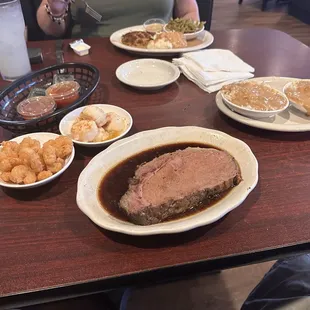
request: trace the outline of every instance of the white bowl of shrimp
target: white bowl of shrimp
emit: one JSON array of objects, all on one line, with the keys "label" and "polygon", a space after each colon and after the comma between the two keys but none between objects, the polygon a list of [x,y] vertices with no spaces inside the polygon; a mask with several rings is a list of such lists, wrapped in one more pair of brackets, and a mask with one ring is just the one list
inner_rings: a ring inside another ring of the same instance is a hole
[{"label": "white bowl of shrimp", "polygon": [[125,136],[131,128],[133,124],[133,120],[130,114],[125,110],[117,106],[105,104],[95,104],[93,105],[89,105],[85,107],[81,107],[71,112],[64,117],[59,124],[59,129],[62,135],[70,137],[75,144],[87,147],[103,147]]},{"label": "white bowl of shrimp", "polygon": [[2,143],[0,147],[0,186],[15,189],[26,189],[35,188],[47,184],[55,179],[65,172],[73,161],[75,154],[75,150],[72,141],[66,137],[61,136],[57,134],[45,132],[40,132],[23,135]]}]

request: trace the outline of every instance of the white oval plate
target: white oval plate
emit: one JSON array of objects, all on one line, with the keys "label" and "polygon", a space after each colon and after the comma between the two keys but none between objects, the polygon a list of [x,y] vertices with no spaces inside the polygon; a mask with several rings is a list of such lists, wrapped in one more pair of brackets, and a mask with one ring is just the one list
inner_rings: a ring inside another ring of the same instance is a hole
[{"label": "white oval plate", "polygon": [[214,39],[213,35],[209,32],[205,30],[196,38],[199,39],[203,42],[196,46],[174,49],[150,49],[138,48],[125,45],[120,41],[123,35],[131,31],[145,31],[143,24],[139,26],[135,26],[122,29],[115,32],[110,36],[110,42],[115,46],[122,49],[132,52],[140,54],[144,54],[157,56],[164,55],[171,55],[195,51],[203,49],[209,46],[213,43]]},{"label": "white oval plate", "polygon": [[170,62],[156,59],[140,59],[127,62],[118,67],[116,71],[116,75],[119,80],[125,84],[138,89],[151,90],[159,89],[164,87],[176,81],[180,77],[180,72],[178,68]]},{"label": "white oval plate", "polygon": [[[252,119],[239,114],[233,111],[227,107],[223,100],[220,91],[216,96],[216,102],[217,106],[222,113],[240,123],[253,127],[267,130],[285,132],[301,132],[310,131],[310,117],[308,117],[303,113],[292,106],[289,106],[289,108],[273,117],[260,119]],[[273,87],[283,92],[284,86],[288,83],[297,79],[292,78],[275,77],[264,77],[260,78],[255,78],[252,80],[259,81],[264,81]]]},{"label": "white oval plate", "polygon": [[[46,184],[52,181],[58,177],[65,172],[73,161],[75,155],[75,151],[74,147],[73,147],[71,155],[65,160],[65,164],[63,168],[58,172],[50,177],[41,181],[31,184],[27,184],[23,185],[7,183],[0,180],[0,186],[16,189],[26,189],[35,188]],[[40,132],[36,133],[33,133],[20,136],[10,140],[11,141],[15,141],[20,144],[22,140],[27,137],[38,140],[40,142],[41,146],[47,141],[56,139],[56,138],[60,136],[57,134],[45,132]]]},{"label": "white oval plate", "polygon": [[[112,139],[101,142],[83,142],[72,139],[73,142],[79,145],[87,147],[101,147],[109,144],[123,137],[128,133],[131,128],[133,124],[133,120],[130,114],[125,110],[117,106],[104,104],[96,104],[92,106],[96,106],[102,109],[107,113],[114,112],[125,119],[125,124],[126,128],[124,132],[119,136]],[[59,125],[59,130],[61,134],[67,136],[71,138],[71,128],[75,120],[81,113],[85,107],[81,107],[74,110],[66,115],[61,121]]]},{"label": "white oval plate", "polygon": [[[177,233],[189,230],[215,222],[241,204],[255,187],[258,181],[258,163],[250,148],[245,143],[226,134],[218,131],[197,127],[167,127],[139,133],[115,143],[93,158],[80,175],[78,180],[77,203],[80,209],[95,223],[99,226],[109,230],[131,235],[143,235],[166,234]],[[183,142],[199,142],[211,145],[227,151],[236,159],[239,164],[243,181],[229,192],[223,199],[216,203],[211,207],[194,215],[176,220],[148,226],[141,226],[117,219],[111,215],[102,207],[98,198],[98,188],[103,177],[116,165],[126,159],[145,150],[162,145]]]}]

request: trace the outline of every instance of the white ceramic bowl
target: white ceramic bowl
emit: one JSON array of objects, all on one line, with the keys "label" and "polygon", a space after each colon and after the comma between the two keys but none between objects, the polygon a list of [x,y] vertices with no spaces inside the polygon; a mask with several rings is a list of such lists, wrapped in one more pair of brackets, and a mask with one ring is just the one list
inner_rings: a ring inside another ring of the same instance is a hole
[{"label": "white ceramic bowl", "polygon": [[[141,132],[116,142],[105,150],[101,152],[93,158],[81,173],[78,180],[77,195],[77,203],[82,212],[86,214],[92,221],[101,227],[109,230],[131,235],[148,235],[177,233],[186,231],[215,222],[241,204],[255,187],[258,180],[258,163],[250,148],[245,143],[222,132],[204,128],[190,126],[186,127],[168,127],[147,131]],[[207,144],[225,150],[235,158],[239,165],[243,181],[237,186],[232,189],[226,196],[211,207],[204,210],[196,214],[183,218],[157,224],[145,226],[136,225],[132,223],[118,219],[109,213],[102,207],[97,194],[98,188],[102,179],[111,169],[124,160],[143,151],[162,145],[179,143],[194,142]]]},{"label": "white ceramic bowl", "polygon": [[[7,183],[0,180],[0,186],[16,189],[26,189],[35,188],[46,184],[52,181],[58,177],[65,172],[73,161],[75,155],[75,151],[74,147],[73,147],[71,155],[65,160],[65,164],[63,168],[58,172],[50,177],[41,181],[35,182],[37,183],[23,185]],[[53,133],[43,132],[40,132],[36,133],[32,133],[17,137],[9,141],[15,141],[19,143],[25,138],[28,137],[38,140],[41,144],[42,145],[47,141],[56,139],[59,135]]]},{"label": "white ceramic bowl", "polygon": [[221,95],[224,101],[229,108],[233,111],[240,114],[250,118],[256,119],[267,118],[272,117],[282,112],[287,109],[289,105],[289,101],[285,95],[280,91],[274,88],[273,89],[285,98],[286,102],[285,106],[282,109],[270,111],[263,111],[250,109],[239,106],[235,104],[228,100],[222,92],[221,91]]},{"label": "white ceramic bowl", "polygon": [[176,81],[180,77],[180,72],[178,68],[170,62],[156,59],[140,59],[127,62],[118,67],[116,71],[116,75],[119,80],[125,84],[138,89],[149,90],[154,90],[162,88]]},{"label": "white ceramic bowl", "polygon": [[[307,114],[307,110],[301,105],[289,99],[290,104],[297,109],[302,112],[306,114]],[[302,79],[304,80],[299,80],[290,82],[285,85],[283,89],[284,95],[286,90],[286,89],[291,86],[299,82],[300,81],[308,81],[310,85],[310,79]]]},{"label": "white ceramic bowl", "polygon": [[[203,26],[201,29],[195,32],[191,33],[184,33],[184,36],[187,41],[189,41],[195,39],[205,30]],[[164,27],[164,31],[167,32],[172,31],[165,28],[167,27],[167,23]]]},{"label": "white ceramic bowl", "polygon": [[[107,113],[114,112],[125,119],[125,124],[126,128],[122,134],[112,139],[101,142],[83,142],[72,139],[75,144],[87,147],[100,147],[105,146],[123,137],[128,133],[131,128],[133,124],[133,120],[130,114],[125,110],[117,106],[104,104],[97,104],[93,105],[102,109]],[[61,134],[67,136],[71,137],[71,128],[75,120],[82,112],[85,107],[81,107],[74,110],[66,115],[61,121],[59,125],[59,130]]]}]

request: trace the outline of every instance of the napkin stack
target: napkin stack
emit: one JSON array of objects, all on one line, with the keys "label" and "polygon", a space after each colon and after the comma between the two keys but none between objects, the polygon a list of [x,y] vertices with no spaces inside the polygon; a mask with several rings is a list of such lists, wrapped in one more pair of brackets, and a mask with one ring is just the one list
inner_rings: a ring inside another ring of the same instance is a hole
[{"label": "napkin stack", "polygon": [[186,53],[182,55],[183,57],[177,59],[173,59],[173,63],[179,67],[179,68],[186,77],[197,85],[206,92],[211,93],[220,90],[223,86],[234,82],[252,78],[254,74],[255,69],[243,61],[229,50],[213,49],[199,51]]}]

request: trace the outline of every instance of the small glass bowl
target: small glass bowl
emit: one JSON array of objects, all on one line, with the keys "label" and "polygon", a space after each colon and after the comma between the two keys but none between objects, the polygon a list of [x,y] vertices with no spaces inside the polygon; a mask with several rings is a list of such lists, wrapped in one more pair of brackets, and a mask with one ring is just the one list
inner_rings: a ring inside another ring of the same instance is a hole
[{"label": "small glass bowl", "polygon": [[73,103],[79,98],[80,84],[75,81],[65,81],[53,85],[49,87],[46,91],[46,94],[54,99],[57,104],[58,108],[62,108],[72,104]]},{"label": "small glass bowl", "polygon": [[24,100],[18,104],[17,109],[18,114],[24,118],[26,120],[34,119],[42,117],[52,113],[56,110],[56,104],[53,98],[48,96],[35,96],[37,97],[32,97]]},{"label": "small glass bowl", "polygon": [[151,34],[155,34],[161,32],[163,32],[164,28],[164,27],[166,23],[164,20],[158,18],[154,18],[146,21],[145,22],[143,25],[145,30],[146,31]]}]

